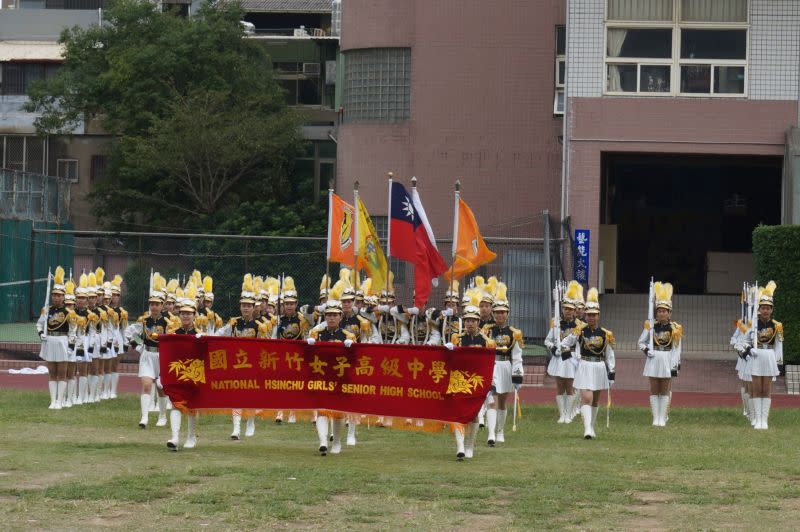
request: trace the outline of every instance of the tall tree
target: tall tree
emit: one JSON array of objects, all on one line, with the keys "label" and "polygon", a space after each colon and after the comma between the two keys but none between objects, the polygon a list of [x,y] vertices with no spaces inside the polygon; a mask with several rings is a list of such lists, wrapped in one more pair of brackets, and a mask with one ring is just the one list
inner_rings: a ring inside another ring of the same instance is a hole
[{"label": "tall tree", "polygon": [[27,109],[41,114],[35,125],[41,134],[68,134],[87,122],[97,123],[114,138],[109,147],[108,179],[95,185],[91,196],[98,216],[109,222],[136,221],[172,225],[196,225],[198,219],[215,220],[213,215],[257,193],[280,198],[294,158],[302,146],[299,116],[285,105],[282,91],[272,77],[271,63],[262,46],[243,36],[240,8],[230,4],[204,5],[197,16],[189,18],[159,12],[153,3],[136,0],[116,0],[104,12],[104,24],[86,29],[76,27],[64,31],[60,40],[65,46],[65,64],[56,77],[33,85]]}]

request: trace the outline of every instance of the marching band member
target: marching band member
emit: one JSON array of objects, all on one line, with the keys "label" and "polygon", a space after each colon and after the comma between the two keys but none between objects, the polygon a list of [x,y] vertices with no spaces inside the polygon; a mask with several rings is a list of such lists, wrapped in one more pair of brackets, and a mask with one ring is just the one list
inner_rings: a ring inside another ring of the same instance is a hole
[{"label": "marching band member", "polygon": [[173,278],[168,281],[165,288],[165,299],[162,308],[162,314],[166,320],[170,322],[178,317],[175,307],[177,300],[177,290],[180,285],[178,279]]},{"label": "marching band member", "polygon": [[[285,340],[301,340],[305,338],[311,326],[305,315],[297,312],[298,294],[293,277],[284,277],[283,290],[279,297],[283,302],[282,307],[283,313],[277,321],[275,332],[273,337]],[[289,411],[288,416],[288,423],[296,423],[296,416],[293,411]],[[283,412],[279,411],[276,416],[275,422],[280,423],[283,419]],[[280,290],[278,279],[268,278],[268,285],[271,279],[275,281],[275,289]],[[270,298],[274,297],[277,302],[278,296],[270,295]],[[268,289],[271,293],[272,288]]]},{"label": "marching band member", "polygon": [[90,325],[93,329],[93,334],[91,335],[93,342],[89,349],[90,356],[88,390],[88,403],[99,402],[99,389],[102,378],[102,357],[105,346],[105,329],[103,322],[107,317],[102,309],[98,305],[98,289],[95,271],[88,274],[88,307],[90,311],[95,319],[90,320]]},{"label": "marching band member", "polygon": [[504,443],[504,430],[507,414],[508,395],[518,386],[522,386],[523,378],[523,364],[522,360],[523,334],[521,330],[507,325],[510,307],[507,297],[507,286],[503,283],[497,283],[492,310],[494,324],[484,326],[483,333],[495,343],[496,353],[492,383],[493,391],[490,404],[486,412],[488,435],[487,444],[493,447],[495,442]]},{"label": "marching band member", "polygon": [[115,334],[118,356],[112,360],[111,373],[111,388],[109,394],[109,398],[116,398],[119,378],[118,367],[121,355],[127,351],[128,346],[123,333],[128,328],[128,312],[121,306],[121,285],[123,280],[120,275],[116,275],[111,282],[111,288],[112,294],[111,305],[118,318]]},{"label": "marching band member", "polygon": [[[215,335],[248,338],[271,338],[272,325],[262,322],[257,322],[254,318],[254,311],[256,294],[254,290],[253,278],[251,274],[245,274],[240,297],[240,306],[241,316],[231,318],[228,323],[217,331]],[[242,410],[234,409],[232,413],[233,431],[230,437],[234,440],[240,440]],[[246,426],[245,437],[253,436],[255,432],[255,421],[254,412],[246,411]]]},{"label": "marching band member", "polygon": [[[169,334],[201,336],[194,326],[196,310],[196,289],[190,282],[182,298],[177,298],[179,320],[179,324],[171,324]],[[167,441],[167,448],[173,451],[178,450],[183,413],[177,408],[173,408],[170,413],[171,439]],[[199,416],[198,412],[189,412],[188,417],[187,436],[183,446],[186,450],[196,447],[197,441],[195,430]]]},{"label": "marching band member", "polygon": [[[379,303],[378,297],[372,293],[372,279],[368,277],[360,284],[360,289],[357,293],[356,301],[355,305],[358,309],[359,315],[370,322],[370,338],[369,343],[381,343],[381,337],[378,329],[379,317],[376,308]],[[358,297],[360,291],[362,300],[360,304]]]},{"label": "marching band member", "polygon": [[646,354],[646,361],[643,375],[649,378],[651,394],[650,399],[653,422],[653,426],[665,426],[668,418],[667,414],[670,399],[671,385],[671,378],[677,376],[678,367],[680,359],[683,330],[682,326],[676,322],[670,320],[672,309],[672,297],[673,289],[671,284],[656,282],[654,286],[656,299],[655,303],[655,323],[652,327],[653,343],[653,351],[649,349],[650,325],[649,321],[645,322],[644,329],[638,341],[638,347]]},{"label": "marching band member", "polygon": [[77,396],[73,403],[79,406],[88,400],[88,367],[90,360],[90,355],[88,351],[89,346],[93,345],[94,339],[90,336],[95,328],[90,326],[90,321],[94,315],[88,311],[88,298],[87,294],[88,278],[86,274],[81,274],[78,286],[75,290],[76,302],[75,313],[77,317],[76,328],[75,351],[75,356],[78,376],[77,385]]},{"label": "marching band member", "polygon": [[488,281],[484,283],[483,277],[476,275],[475,280],[476,287],[481,291],[480,305],[479,306],[481,316],[479,325],[482,329],[487,325],[492,325],[494,321],[492,313],[492,307],[494,300],[494,295],[497,284],[497,278],[494,276],[490,277]]},{"label": "marching band member", "polygon": [[67,374],[66,372],[67,386],[65,400],[61,407],[71,407],[77,399],[76,392],[76,381],[77,363],[76,352],[78,321],[78,317],[75,312],[76,308],[75,282],[71,279],[65,283],[65,289],[64,304],[69,312],[71,323],[70,325],[75,325],[75,336],[69,338],[69,358],[67,362]]},{"label": "marching band member", "polygon": [[75,329],[74,320],[70,320],[70,312],[64,305],[65,290],[64,269],[58,265],[55,271],[50,297],[50,305],[43,307],[36,325],[37,332],[42,341],[39,357],[46,361],[49,373],[49,388],[51,400],[49,409],[61,409],[65,401],[67,385],[66,379],[67,369],[67,363],[70,357],[69,344],[74,343]]},{"label": "marching band member", "polygon": [[460,300],[459,295],[459,281],[453,280],[446,291],[444,299],[444,307],[442,310],[432,309],[430,313],[431,330],[427,345],[441,345],[447,339],[451,338],[454,333],[461,334],[463,327],[461,319],[458,315],[459,305]]},{"label": "marching band member", "polygon": [[[480,301],[481,295],[479,290],[474,289],[468,293],[469,304],[465,306],[462,318],[465,330],[460,334],[453,334],[450,339],[444,346],[451,351],[455,347],[475,347],[496,348],[494,341],[483,333],[479,327],[480,319],[480,311],[478,306]],[[479,425],[477,417],[465,427],[461,424],[453,424],[452,428],[456,439],[457,451],[456,459],[460,461],[466,458],[472,458],[474,454],[474,447]]]},{"label": "marching band member", "polygon": [[[141,416],[139,426],[143,429],[147,428],[151,398],[151,391],[160,374],[160,367],[158,346],[160,336],[166,333],[169,326],[168,322],[161,313],[165,297],[166,280],[157,273],[153,277],[153,288],[149,296],[149,312],[140,316],[138,320],[127,328],[125,334],[129,344],[135,348],[141,344],[139,370],[139,376],[142,382],[142,392],[140,396]],[[159,415],[156,426],[165,426],[167,422],[166,415],[166,399],[162,390],[157,388]]]},{"label": "marching band member", "polygon": [[[116,345],[116,330],[119,324],[119,317],[111,306],[112,295],[111,284],[109,281],[101,282],[100,294],[102,295],[102,309],[106,313],[107,319],[105,324],[106,328],[106,351],[103,356],[103,379],[101,383],[100,399],[103,400],[109,399],[110,395],[112,378],[111,373],[112,364],[117,355]],[[98,269],[103,273],[97,277],[102,278],[105,273],[99,267]]]},{"label": "marching band member", "polygon": [[599,397],[602,390],[608,389],[613,385],[615,374],[614,339],[613,332],[599,326],[600,308],[597,288],[591,288],[586,296],[586,322],[577,326],[561,343],[562,350],[570,350],[574,345],[579,362],[574,383],[574,387],[581,389],[581,413],[584,424],[584,438],[591,439],[596,438],[595,427]]},{"label": "marching band member", "polygon": [[215,297],[213,291],[213,279],[208,275],[203,278],[203,304],[209,321],[208,324],[209,334],[214,334],[215,330],[223,326],[223,319],[218,313],[213,310],[213,306]]},{"label": "marching band member", "polygon": [[[340,327],[342,312],[341,304],[334,298],[337,294],[331,289],[331,298],[326,302],[324,313],[325,324],[315,326],[310,332],[306,341],[310,345],[315,345],[316,341],[325,342],[343,342],[345,347],[350,348],[357,339],[355,335]],[[324,457],[328,451],[328,438],[329,418],[333,419],[333,440],[330,450],[331,454],[339,454],[341,450],[341,436],[345,423],[345,415],[339,412],[320,410],[316,419],[316,427],[319,440],[319,452]]]},{"label": "marching band member", "polygon": [[573,416],[574,389],[573,385],[578,361],[573,355],[573,350],[564,350],[559,353],[559,347],[561,343],[581,322],[575,318],[575,310],[578,301],[582,299],[582,287],[578,282],[573,280],[568,285],[561,302],[561,313],[559,327],[552,325],[544,342],[545,347],[551,352],[551,358],[547,368],[548,374],[555,378],[557,390],[556,401],[559,411],[558,423],[571,423]]},{"label": "marching band member", "polygon": [[779,365],[783,365],[783,325],[772,318],[776,285],[775,281],[770,281],[765,288],[758,288],[757,311],[758,315],[756,321],[740,339],[737,348],[742,356],[751,360],[750,372],[752,377],[752,391],[754,410],[754,428],[758,430],[767,430],[769,413],[771,405],[772,380],[780,374]]}]

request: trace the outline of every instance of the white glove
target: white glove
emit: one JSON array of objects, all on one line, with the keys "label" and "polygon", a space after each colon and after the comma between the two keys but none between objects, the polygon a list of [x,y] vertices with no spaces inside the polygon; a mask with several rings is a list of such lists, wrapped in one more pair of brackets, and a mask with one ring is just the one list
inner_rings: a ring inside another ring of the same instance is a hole
[{"label": "white glove", "polygon": [[314,345],[316,341],[315,338],[311,337],[308,337],[306,341],[308,345]]},{"label": "white glove", "polygon": [[353,340],[347,339],[343,342],[346,348],[350,348],[353,344],[355,342],[351,341]]},{"label": "white glove", "polygon": [[308,314],[308,310],[309,306],[310,305],[306,304],[302,306],[299,309],[302,314]]},{"label": "white glove", "polygon": [[454,344],[450,342],[446,342],[444,346],[449,350],[453,350],[454,348]]},{"label": "white glove", "polygon": [[315,310],[320,313],[323,313],[325,310],[326,306],[323,304],[315,307]]},{"label": "white glove", "polygon": [[387,305],[379,305],[375,308],[379,311],[383,313],[387,313],[390,311],[390,307]]},{"label": "white glove", "polygon": [[156,384],[158,389],[163,389],[163,388],[160,377],[159,376],[156,380]]},{"label": "white glove", "polygon": [[415,307],[411,307],[407,309],[407,313],[411,315],[418,315],[419,313],[419,308]]},{"label": "white glove", "polygon": [[454,312],[452,308],[448,308],[443,311],[442,312],[443,315],[446,316],[450,317],[453,316]]},{"label": "white glove", "polygon": [[200,338],[204,335],[203,334],[199,332],[197,333],[196,333],[195,337],[199,339]]}]

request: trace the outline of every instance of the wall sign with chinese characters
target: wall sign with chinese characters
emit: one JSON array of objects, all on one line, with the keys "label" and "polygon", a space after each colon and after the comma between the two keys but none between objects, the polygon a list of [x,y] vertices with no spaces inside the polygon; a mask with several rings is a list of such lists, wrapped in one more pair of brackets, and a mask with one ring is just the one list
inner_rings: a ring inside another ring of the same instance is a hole
[{"label": "wall sign with chinese characters", "polygon": [[574,273],[573,278],[580,283],[585,284],[589,283],[590,245],[590,229],[576,229],[574,233],[574,257],[573,261],[574,269]]},{"label": "wall sign with chinese characters", "polygon": [[325,409],[359,414],[465,423],[474,419],[491,386],[495,351],[481,348],[458,348],[450,352],[443,347],[369,344],[356,344],[349,348],[340,343],[318,343],[312,347],[301,341],[181,336],[168,335],[160,338],[161,383],[175,405],[180,409],[220,410],[238,408],[253,409],[318,410]]}]

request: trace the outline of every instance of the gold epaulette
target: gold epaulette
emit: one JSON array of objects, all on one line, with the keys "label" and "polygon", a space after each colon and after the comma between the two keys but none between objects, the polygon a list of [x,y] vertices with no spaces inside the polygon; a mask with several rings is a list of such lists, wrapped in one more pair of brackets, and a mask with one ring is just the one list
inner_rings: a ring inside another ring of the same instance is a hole
[{"label": "gold epaulette", "polygon": [[555,322],[554,318],[551,318],[550,321],[550,327],[551,329],[554,328],[555,324]]},{"label": "gold epaulette", "polygon": [[607,329],[601,327],[601,331],[602,329],[606,334],[607,343],[610,344],[613,348],[615,345],[615,338],[613,332]]},{"label": "gold epaulette", "polygon": [[780,340],[783,340],[784,334],[783,324],[782,323],[775,320],[772,321],[776,324],[775,325],[776,334]]},{"label": "gold epaulette", "polygon": [[234,317],[229,320],[228,325],[232,327],[236,327],[235,326],[239,317]]},{"label": "gold epaulette", "polygon": [[76,324],[78,320],[78,315],[72,310],[67,309],[67,318],[72,324]]},{"label": "gold epaulette", "polygon": [[149,313],[144,313],[136,320],[139,322],[144,323],[149,315]]},{"label": "gold epaulette", "polygon": [[581,335],[582,330],[587,327],[587,324],[582,322],[577,322],[576,320],[576,325],[574,329],[573,328],[573,333],[577,336]]},{"label": "gold epaulette", "polygon": [[741,320],[737,320],[737,327],[742,334],[746,333],[748,329],[748,325],[746,324]]},{"label": "gold epaulette", "polygon": [[645,320],[643,326],[645,330],[650,330],[651,326],[650,322],[649,320]]},{"label": "gold epaulette", "polygon": [[108,314],[102,309],[100,309],[98,308],[99,313],[98,314],[100,318],[101,321],[106,322],[108,321]]},{"label": "gold epaulette", "polygon": [[268,337],[271,333],[271,320],[266,320],[258,323],[258,327],[259,333],[263,335],[263,337]]},{"label": "gold epaulette", "polygon": [[514,340],[519,343],[521,348],[524,347],[523,332],[519,329],[513,328],[515,327],[509,327],[512,331]]},{"label": "gold epaulette", "polygon": [[461,344],[460,335],[457,333],[452,333],[450,342],[455,346],[460,346]]},{"label": "gold epaulette", "polygon": [[351,332],[345,329],[343,329],[346,339],[348,339],[355,342],[356,340],[357,342],[357,336]]},{"label": "gold epaulette", "polygon": [[495,341],[482,332],[481,333],[481,334],[485,340],[486,344],[486,347],[489,348],[495,349],[497,347]]},{"label": "gold epaulette", "polygon": [[100,321],[100,318],[97,313],[91,310],[89,310],[87,314],[88,319],[89,323],[95,324],[96,323]]},{"label": "gold epaulette", "polygon": [[682,325],[678,323],[673,321],[672,323],[671,321],[672,329],[672,336],[674,340],[678,340],[682,338],[683,334],[683,327]]},{"label": "gold epaulette", "polygon": [[128,319],[128,313],[124,308],[120,308],[120,312],[121,320],[124,321]]},{"label": "gold epaulette", "polygon": [[361,333],[368,334],[371,332],[371,322],[365,318],[359,315],[356,315],[359,321]]},{"label": "gold epaulette", "polygon": [[42,307],[40,315],[46,315],[48,313],[49,309],[48,307]]}]

